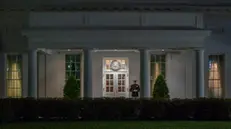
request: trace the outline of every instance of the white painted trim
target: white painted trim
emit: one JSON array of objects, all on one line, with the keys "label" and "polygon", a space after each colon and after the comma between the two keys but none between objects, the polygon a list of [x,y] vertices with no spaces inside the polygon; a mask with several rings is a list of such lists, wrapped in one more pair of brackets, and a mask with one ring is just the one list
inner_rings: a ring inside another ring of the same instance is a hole
[{"label": "white painted trim", "polygon": [[95,49],[92,51],[97,52],[139,52],[139,50],[135,49]]},{"label": "white painted trim", "polygon": [[[30,37],[41,37],[39,36],[46,37],[54,37],[59,38],[57,35],[64,37],[68,36],[71,37],[73,36],[78,37],[81,35],[85,35],[84,39],[87,36],[89,36],[85,34],[90,34],[90,36],[92,36],[96,37],[102,34],[110,35],[112,34],[117,36],[125,34],[130,34],[127,36],[134,35],[140,35],[144,36],[145,35],[149,36],[151,35],[155,37],[164,36],[162,35],[169,36],[180,36],[177,34],[182,34],[182,36],[200,36],[198,37],[205,36],[209,36],[210,32],[211,31],[205,30],[87,30],[69,29],[31,29],[27,30],[23,30],[22,33],[22,34]],[[80,35],[76,35],[77,34],[78,34]],[[96,34],[98,35],[93,35]]]},{"label": "white painted trim", "polygon": [[127,48],[131,49],[136,48],[145,48],[154,49],[161,48],[159,49],[170,48],[176,48],[199,47],[204,47],[204,38],[210,35],[210,31],[204,30],[69,30],[50,30],[25,30],[21,33],[29,38],[29,48],[50,48],[55,49],[64,48],[64,49],[71,48],[76,48],[74,49],[83,48],[89,48],[87,47],[93,48],[116,49]]}]

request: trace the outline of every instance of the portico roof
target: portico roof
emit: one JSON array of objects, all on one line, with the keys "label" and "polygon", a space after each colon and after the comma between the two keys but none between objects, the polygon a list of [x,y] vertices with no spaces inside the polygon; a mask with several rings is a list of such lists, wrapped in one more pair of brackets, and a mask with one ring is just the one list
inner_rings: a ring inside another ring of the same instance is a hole
[{"label": "portico roof", "polygon": [[0,3],[0,9],[5,10],[21,10],[44,11],[174,11],[195,12],[231,12],[231,1],[229,0],[19,0],[1,0]]}]

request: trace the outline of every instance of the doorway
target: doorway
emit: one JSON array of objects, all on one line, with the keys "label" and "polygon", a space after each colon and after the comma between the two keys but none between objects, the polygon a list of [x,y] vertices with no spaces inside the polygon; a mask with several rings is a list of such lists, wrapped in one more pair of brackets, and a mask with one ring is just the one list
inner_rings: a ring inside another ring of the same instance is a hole
[{"label": "doorway", "polygon": [[103,58],[103,97],[129,97],[129,71],[128,58],[124,58],[124,57],[119,58],[111,57],[113,58],[107,57]]}]

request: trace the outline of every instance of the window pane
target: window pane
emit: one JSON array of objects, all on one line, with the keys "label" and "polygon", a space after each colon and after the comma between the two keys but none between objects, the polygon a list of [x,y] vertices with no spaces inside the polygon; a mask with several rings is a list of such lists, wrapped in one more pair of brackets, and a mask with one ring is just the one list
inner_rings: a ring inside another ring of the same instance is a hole
[{"label": "window pane", "polygon": [[223,71],[223,63],[224,65],[223,59],[223,55],[210,55],[209,58],[209,74],[208,87],[209,97],[221,97],[223,96],[222,87],[223,87],[222,84],[224,72]]},{"label": "window pane", "polygon": [[154,63],[151,62],[151,80],[154,75]]},{"label": "window pane", "polygon": [[66,71],[72,70],[71,69],[71,65],[68,63],[66,63]]},{"label": "window pane", "polygon": [[155,58],[156,59],[155,62],[161,62],[161,55],[156,55]]},{"label": "window pane", "polygon": [[81,55],[79,54],[80,55],[76,55],[75,58],[76,62],[80,62],[81,60]]},{"label": "window pane", "polygon": [[79,81],[80,81],[81,75],[80,70],[81,72],[81,55],[79,54],[77,55],[66,55],[66,64],[65,62],[66,66],[66,79],[68,79],[68,77],[73,76]]},{"label": "window pane", "polygon": [[155,62],[156,58],[155,59],[155,55],[151,55],[151,62]]},{"label": "window pane", "polygon": [[69,76],[73,76],[76,77],[75,73],[76,75],[76,71],[71,71],[70,73],[71,75]]},{"label": "window pane", "polygon": [[151,55],[151,60],[150,64],[151,70],[150,68],[151,72],[150,70],[151,81],[150,79],[151,83],[151,86],[152,90],[150,91],[152,91],[154,87],[153,88],[156,78],[159,76],[157,75],[163,74],[161,75],[165,76],[165,68],[166,70],[165,66],[166,58],[165,60],[165,55]]},{"label": "window pane", "polygon": [[7,96],[10,97],[15,98],[22,97],[22,67],[21,69],[22,63],[22,59],[21,55],[7,55],[7,71],[6,75],[8,76],[6,76],[7,82],[6,80],[7,86]]},{"label": "window pane", "polygon": [[164,63],[165,63],[165,56],[161,56],[161,62]]},{"label": "window pane", "polygon": [[77,62],[75,65],[75,69],[76,71],[80,71],[80,62]]},{"label": "window pane", "polygon": [[76,71],[75,75],[76,77],[76,79],[80,79],[80,74],[81,76],[80,71]]},{"label": "window pane", "polygon": [[70,76],[70,72],[66,72],[66,78],[67,80]]}]

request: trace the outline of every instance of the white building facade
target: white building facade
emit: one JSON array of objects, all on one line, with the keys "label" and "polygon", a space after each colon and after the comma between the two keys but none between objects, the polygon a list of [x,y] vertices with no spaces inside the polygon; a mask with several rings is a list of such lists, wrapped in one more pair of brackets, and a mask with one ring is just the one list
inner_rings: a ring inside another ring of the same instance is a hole
[{"label": "white building facade", "polygon": [[[11,10],[7,10],[12,4],[5,4],[4,9],[0,13],[1,19],[5,19],[1,23],[1,53],[0,64],[1,68],[0,77],[0,93],[1,97],[63,97],[63,90],[66,79],[70,76],[74,76],[81,86],[81,97],[130,97],[129,87],[135,79],[141,87],[140,97],[151,97],[151,95],[156,77],[160,74],[164,75],[166,79],[170,93],[171,98],[221,97],[229,98],[231,95],[231,82],[229,78],[231,62],[230,44],[229,39],[230,27],[229,29],[230,14],[223,11],[219,12],[191,9],[194,11],[183,10],[184,7],[172,5],[168,7],[168,11],[164,10],[166,3],[150,2],[136,2],[132,1],[118,2],[102,2],[98,5],[94,3],[87,4],[80,1],[74,3],[71,1],[44,3],[33,10],[26,9],[22,4],[17,9]],[[129,2],[131,6],[124,8],[114,8],[124,6]],[[36,8],[38,3],[31,4]],[[52,10],[44,7],[53,7]],[[144,8],[151,9],[145,11]],[[76,8],[70,8],[71,5]],[[211,9],[209,5],[207,9]]]}]

